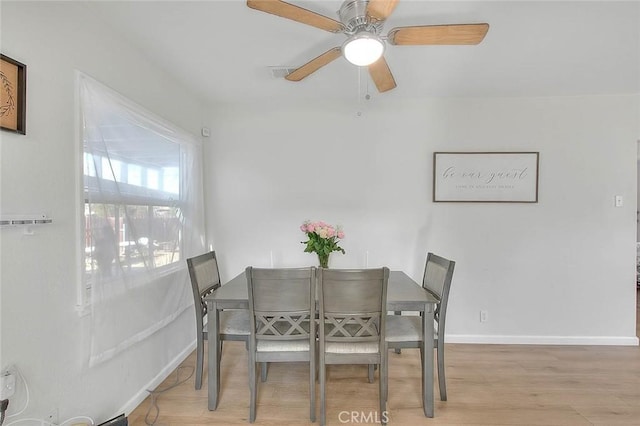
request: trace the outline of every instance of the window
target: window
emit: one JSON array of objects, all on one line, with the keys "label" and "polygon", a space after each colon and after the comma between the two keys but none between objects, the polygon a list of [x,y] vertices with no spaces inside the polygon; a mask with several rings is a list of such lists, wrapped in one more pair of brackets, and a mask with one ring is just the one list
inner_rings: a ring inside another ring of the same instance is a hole
[{"label": "window", "polygon": [[193,303],[184,259],[204,251],[204,226],[201,142],[189,134],[160,118],[86,76],[79,77],[81,133],[83,156],[84,233],[83,238],[84,260],[82,264],[84,299],[91,304],[91,365],[109,358],[134,343],[143,339],[175,319]]},{"label": "window", "polygon": [[[85,271],[89,276],[99,274],[103,277],[108,277],[119,271],[125,270],[130,271],[142,268],[159,268],[181,261],[181,218],[182,204],[180,193],[180,145],[173,143],[166,144],[159,136],[149,134],[148,143],[155,146],[153,158],[149,158],[149,153],[136,150],[129,152],[112,149],[109,143],[103,155],[87,152],[91,144],[86,144],[84,155],[85,223],[86,234],[85,243]],[[157,155],[158,149],[163,149],[163,155]],[[135,145],[135,140],[130,140],[131,144]],[[128,132],[124,132],[124,141]]]},{"label": "window", "polygon": [[86,282],[90,285],[97,279],[107,279],[129,272],[165,268],[184,259],[183,250],[183,216],[185,197],[181,191],[186,169],[183,160],[184,142],[176,137],[176,130],[162,133],[163,127],[153,126],[154,122],[148,123],[120,102],[110,102],[110,98],[96,100],[94,94],[89,105],[82,104],[84,115],[83,138],[84,159],[85,231],[84,245]]}]

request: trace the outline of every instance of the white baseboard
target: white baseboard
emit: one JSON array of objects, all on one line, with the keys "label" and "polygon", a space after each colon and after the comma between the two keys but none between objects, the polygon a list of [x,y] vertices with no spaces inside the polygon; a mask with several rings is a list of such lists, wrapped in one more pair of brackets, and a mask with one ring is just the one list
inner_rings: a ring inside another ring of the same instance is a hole
[{"label": "white baseboard", "polygon": [[485,344],[511,344],[534,345],[582,345],[623,346],[639,346],[639,341],[638,337],[611,336],[521,336],[499,335],[448,335],[444,338],[446,343]]},{"label": "white baseboard", "polygon": [[167,365],[149,382],[127,402],[124,405],[117,413],[124,413],[128,416],[148,397],[149,393],[146,389],[154,389],[158,387],[196,348],[196,339],[180,353]]}]

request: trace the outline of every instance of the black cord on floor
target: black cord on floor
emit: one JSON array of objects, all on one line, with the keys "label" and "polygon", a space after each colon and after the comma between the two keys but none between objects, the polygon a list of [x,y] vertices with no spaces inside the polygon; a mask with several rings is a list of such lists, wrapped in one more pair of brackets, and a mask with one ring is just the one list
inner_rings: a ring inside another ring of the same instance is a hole
[{"label": "black cord on floor", "polygon": [[[145,423],[150,426],[154,425],[158,418],[160,413],[160,410],[157,403],[157,399],[159,395],[185,382],[191,378],[194,372],[195,368],[192,366],[181,366],[177,368],[175,382],[167,387],[163,389],[153,390],[146,390],[150,393],[151,399],[151,404],[145,416]],[[188,376],[180,381],[180,372],[184,369],[189,369],[191,370]],[[153,409],[155,409],[155,416],[151,422],[149,419],[149,417]]]}]

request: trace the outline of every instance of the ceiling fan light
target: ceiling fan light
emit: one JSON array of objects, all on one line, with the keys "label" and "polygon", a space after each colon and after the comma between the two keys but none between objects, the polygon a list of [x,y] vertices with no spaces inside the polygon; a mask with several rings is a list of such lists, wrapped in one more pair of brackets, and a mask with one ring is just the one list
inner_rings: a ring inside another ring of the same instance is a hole
[{"label": "ceiling fan light", "polygon": [[342,49],[346,59],[353,64],[359,66],[367,66],[377,61],[382,55],[384,51],[384,43],[378,36],[367,32],[359,32],[348,39],[344,44]]}]

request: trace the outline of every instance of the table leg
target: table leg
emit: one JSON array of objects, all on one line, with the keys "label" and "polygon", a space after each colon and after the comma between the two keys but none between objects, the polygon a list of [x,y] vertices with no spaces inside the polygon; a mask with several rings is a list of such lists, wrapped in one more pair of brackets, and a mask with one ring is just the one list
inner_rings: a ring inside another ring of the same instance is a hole
[{"label": "table leg", "polygon": [[208,305],[208,364],[208,409],[212,411],[216,410],[218,402],[220,377],[220,354],[219,329],[218,325],[219,319],[219,314],[216,301],[207,301]]},{"label": "table leg", "polygon": [[422,317],[423,321],[423,351],[422,364],[423,374],[423,407],[425,416],[430,418],[434,416],[434,386],[433,388],[434,379],[434,304],[426,304],[424,314]]}]

